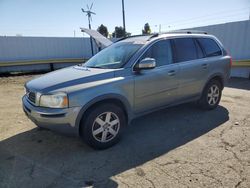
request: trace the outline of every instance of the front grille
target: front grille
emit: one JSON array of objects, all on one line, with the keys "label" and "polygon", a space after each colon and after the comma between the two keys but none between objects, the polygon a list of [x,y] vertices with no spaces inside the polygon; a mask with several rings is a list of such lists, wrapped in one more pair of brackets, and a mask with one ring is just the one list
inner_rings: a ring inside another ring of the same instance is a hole
[{"label": "front grille", "polygon": [[35,104],[36,102],[36,94],[33,92],[28,92],[27,95],[28,95],[28,99],[33,103]]}]

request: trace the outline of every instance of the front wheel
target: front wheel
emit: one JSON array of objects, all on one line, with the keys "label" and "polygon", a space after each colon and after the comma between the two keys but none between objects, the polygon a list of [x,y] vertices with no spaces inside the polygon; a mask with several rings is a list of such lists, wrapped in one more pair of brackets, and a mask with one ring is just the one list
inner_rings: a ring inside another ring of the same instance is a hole
[{"label": "front wheel", "polygon": [[220,101],[222,92],[222,87],[219,81],[215,80],[211,80],[206,86],[198,103],[202,108],[207,110],[211,110],[217,107]]},{"label": "front wheel", "polygon": [[110,147],[116,144],[119,140],[121,136],[122,131],[126,124],[126,119],[123,111],[119,106],[112,104],[104,104],[96,106],[87,113],[85,118],[81,125],[81,134],[85,142],[89,145],[95,149],[105,149]]}]

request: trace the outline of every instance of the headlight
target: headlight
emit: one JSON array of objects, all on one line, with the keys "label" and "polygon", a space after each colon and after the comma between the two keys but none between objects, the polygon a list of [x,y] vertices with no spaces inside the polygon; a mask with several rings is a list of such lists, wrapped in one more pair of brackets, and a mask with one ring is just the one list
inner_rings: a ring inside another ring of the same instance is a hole
[{"label": "headlight", "polygon": [[67,108],[68,106],[68,98],[66,93],[57,93],[57,94],[41,95],[40,100],[40,106],[44,107],[55,108]]}]

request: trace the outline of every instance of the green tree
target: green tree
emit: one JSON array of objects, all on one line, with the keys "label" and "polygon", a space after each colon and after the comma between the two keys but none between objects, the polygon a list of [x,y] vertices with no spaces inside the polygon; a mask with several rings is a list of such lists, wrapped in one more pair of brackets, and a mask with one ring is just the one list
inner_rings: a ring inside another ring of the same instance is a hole
[{"label": "green tree", "polygon": [[120,26],[121,27],[116,26],[115,29],[116,30],[112,33],[112,37],[115,38],[121,38],[125,36],[125,37],[130,36],[131,36],[131,33],[127,32],[125,32],[124,28]]},{"label": "green tree", "polygon": [[116,30],[112,33],[112,37],[115,38],[121,38],[125,36],[125,32],[124,28],[120,26],[121,27],[116,26],[115,29]]},{"label": "green tree", "polygon": [[108,37],[108,33],[109,35],[107,27],[102,24],[98,27],[97,31],[101,34],[106,37]]},{"label": "green tree", "polygon": [[149,24],[147,22],[144,26],[144,30],[143,28],[142,33],[143,34],[148,35],[146,34],[151,34],[151,29]]}]

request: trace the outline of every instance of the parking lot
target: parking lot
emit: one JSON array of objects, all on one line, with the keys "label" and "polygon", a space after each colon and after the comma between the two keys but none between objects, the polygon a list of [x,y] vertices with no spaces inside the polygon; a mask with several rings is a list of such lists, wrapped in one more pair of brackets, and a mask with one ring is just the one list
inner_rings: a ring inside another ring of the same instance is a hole
[{"label": "parking lot", "polygon": [[121,142],[108,150],[96,151],[88,147],[78,138],[67,137],[45,130],[38,129],[23,113],[21,103],[21,98],[24,93],[23,84],[35,76],[0,77],[0,187],[132,187],[250,187],[250,81],[245,79],[232,79],[223,92],[222,100],[219,107],[212,111],[202,111],[193,104],[186,104],[156,112],[134,120],[127,130]]}]

